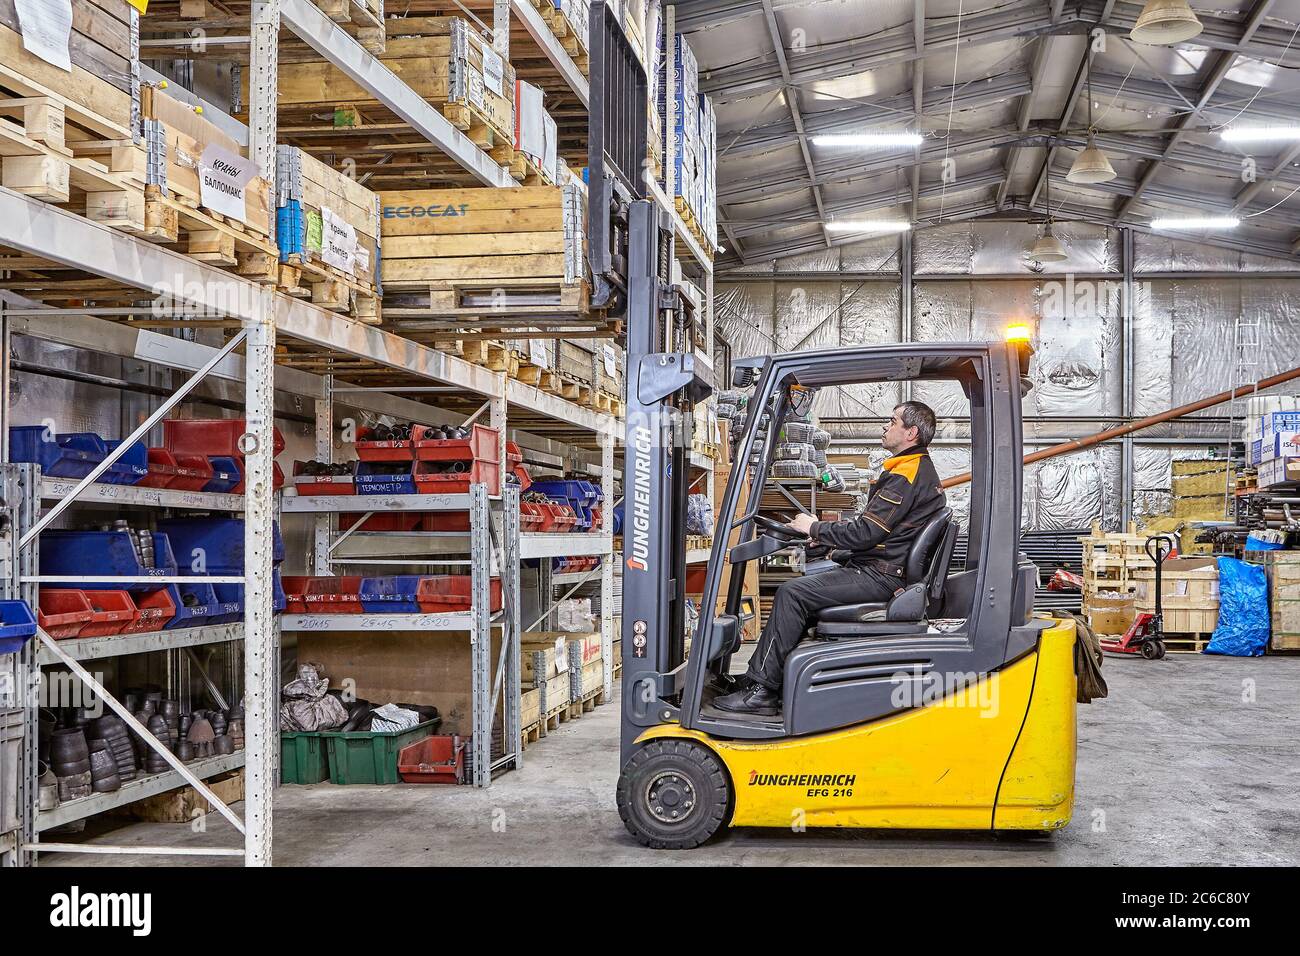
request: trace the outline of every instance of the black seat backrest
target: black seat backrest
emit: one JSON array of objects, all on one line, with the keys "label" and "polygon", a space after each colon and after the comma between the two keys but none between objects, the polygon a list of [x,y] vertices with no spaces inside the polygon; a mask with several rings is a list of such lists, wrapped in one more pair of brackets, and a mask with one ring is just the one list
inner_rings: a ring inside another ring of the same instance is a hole
[{"label": "black seat backrest", "polygon": [[934,555],[929,568],[926,581],[928,602],[931,612],[936,612],[942,602],[948,571],[950,566],[959,530],[957,522],[950,519],[941,542]]},{"label": "black seat backrest", "polygon": [[948,529],[955,526],[952,520],[952,512],[950,508],[943,508],[927,522],[911,545],[904,568],[906,586],[922,583],[929,585],[931,579],[932,563],[945,539]]}]

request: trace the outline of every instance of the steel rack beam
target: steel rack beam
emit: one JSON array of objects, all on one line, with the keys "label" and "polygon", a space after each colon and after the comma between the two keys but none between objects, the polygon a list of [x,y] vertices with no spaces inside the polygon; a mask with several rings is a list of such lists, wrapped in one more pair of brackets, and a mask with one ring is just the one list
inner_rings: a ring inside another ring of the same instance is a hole
[{"label": "steel rack beam", "polygon": [[[324,632],[347,631],[382,632],[441,631],[468,632],[474,630],[474,613],[470,611],[456,612],[390,614],[371,613],[326,615],[283,615],[280,628],[283,632]],[[500,615],[493,615],[492,620],[497,621]]]},{"label": "steel rack beam", "polygon": [[696,263],[705,274],[711,273],[714,265],[711,258],[687,228],[675,206],[668,198],[657,181],[649,181],[648,191],[658,204],[670,214],[677,242],[685,246]]},{"label": "steel rack beam", "polygon": [[469,509],[471,498],[469,494],[416,494],[412,495],[368,495],[308,496],[284,495],[280,506],[283,513],[350,513],[408,511],[465,511]]},{"label": "steel rack beam", "polygon": [[319,54],[411,126],[417,132],[487,186],[509,188],[518,185],[507,170],[500,166],[353,38],[329,19],[311,0],[279,0],[281,21]]},{"label": "steel rack beam", "polygon": [[[191,628],[180,628],[132,634],[120,634],[101,637],[61,639],[58,647],[74,659],[80,661],[104,659],[135,654],[222,643],[241,640],[244,632],[244,625],[240,622]],[[38,652],[38,664],[43,665],[57,664],[60,660],[45,648]]]},{"label": "steel rack beam", "polygon": [[[244,495],[239,495],[99,483],[94,483],[77,497],[77,505],[103,504],[118,507],[127,505],[134,506],[240,512],[244,511]],[[41,484],[41,496],[43,500],[57,500],[67,497],[78,483],[70,479],[44,478]]]},{"label": "steel rack beam", "polygon": [[510,0],[511,9],[561,77],[579,99],[584,108],[590,108],[589,83],[560,44],[558,39],[542,19],[538,11],[529,0]]},{"label": "steel rack beam", "polygon": [[[520,552],[523,559],[552,557],[606,555],[612,554],[612,538],[609,533],[563,533],[528,532],[520,534]],[[612,501],[608,494],[605,500]]]}]

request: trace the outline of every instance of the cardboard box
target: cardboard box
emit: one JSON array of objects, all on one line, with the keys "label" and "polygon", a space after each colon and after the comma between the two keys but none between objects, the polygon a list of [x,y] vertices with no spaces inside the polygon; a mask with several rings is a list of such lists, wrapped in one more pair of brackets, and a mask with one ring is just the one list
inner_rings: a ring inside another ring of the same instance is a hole
[{"label": "cardboard box", "polygon": [[1125,633],[1132,624],[1135,617],[1135,600],[1132,594],[1120,592],[1098,592],[1088,596],[1084,611],[1094,632],[1107,635],[1119,635]]},{"label": "cardboard box", "polygon": [[1258,471],[1258,487],[1265,488],[1286,483],[1295,483],[1300,482],[1300,457],[1278,457],[1259,464]]}]

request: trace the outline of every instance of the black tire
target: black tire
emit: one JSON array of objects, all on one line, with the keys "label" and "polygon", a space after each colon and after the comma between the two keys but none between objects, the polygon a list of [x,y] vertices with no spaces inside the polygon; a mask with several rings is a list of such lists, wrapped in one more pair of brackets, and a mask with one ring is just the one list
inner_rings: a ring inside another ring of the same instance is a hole
[{"label": "black tire", "polygon": [[1151,660],[1157,659],[1160,655],[1159,643],[1155,641],[1144,641],[1140,647],[1141,654],[1144,659]]},{"label": "black tire", "polygon": [[1162,659],[1166,656],[1167,650],[1166,643],[1162,640],[1157,642],[1158,649],[1157,658],[1155,659]]},{"label": "black tire", "polygon": [[729,816],[730,784],[726,769],[719,759],[704,746],[687,740],[653,740],[634,753],[623,768],[617,787],[617,803],[620,816],[629,832],[643,845],[653,849],[692,849],[704,843],[717,833]]}]

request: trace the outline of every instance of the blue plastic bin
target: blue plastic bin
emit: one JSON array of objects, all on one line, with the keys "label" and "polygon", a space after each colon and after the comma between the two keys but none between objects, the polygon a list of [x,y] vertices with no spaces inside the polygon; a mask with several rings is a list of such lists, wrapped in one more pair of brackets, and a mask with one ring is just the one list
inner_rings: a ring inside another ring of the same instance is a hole
[{"label": "blue plastic bin", "polygon": [[0,601],[0,654],[8,654],[17,652],[35,635],[37,626],[35,618],[30,608],[22,601]]},{"label": "blue plastic bin", "polygon": [[209,461],[214,470],[214,476],[208,483],[203,486],[202,491],[210,493],[229,493],[242,482],[242,470],[237,460],[232,457],[216,456],[209,456]]},{"label": "blue plastic bin", "polygon": [[[242,518],[178,518],[158,521],[158,530],[168,536],[182,574],[198,573],[190,570],[196,550],[201,550],[205,558],[206,573],[216,575],[242,574],[244,569],[244,522]],[[278,522],[273,524],[273,562],[277,564],[285,559],[285,548]]]},{"label": "blue plastic bin", "polygon": [[385,577],[366,578],[362,580],[359,596],[364,611],[374,613],[420,613],[422,609],[418,602],[418,586],[421,576],[417,575],[401,575]]},{"label": "blue plastic bin", "polygon": [[[234,604],[238,607],[241,620],[245,603],[245,586],[237,584],[229,585],[213,585],[218,601],[224,604]],[[287,605],[287,598],[282,583],[280,571],[277,567],[273,572],[272,578],[273,586],[273,612],[280,613],[284,611]]]},{"label": "blue plastic bin", "polygon": [[[136,485],[148,475],[148,449],[142,442],[136,442],[99,478],[99,482],[127,485]],[[105,442],[106,454],[121,445],[120,439]]]},{"label": "blue plastic bin", "polygon": [[89,433],[65,434],[50,434],[43,425],[10,427],[10,460],[14,462],[27,462],[39,464],[45,476],[63,478],[84,478],[104,459],[105,445],[101,439]]},{"label": "blue plastic bin", "polygon": [[[198,627],[222,622],[224,620],[239,620],[238,614],[231,618],[232,609],[223,607],[217,599],[213,585],[199,582],[192,584],[171,585],[171,595],[176,605],[177,612],[174,618],[164,626],[163,630],[170,629]],[[195,603],[192,607],[185,606],[184,600],[186,596],[193,596]]]},{"label": "blue plastic bin", "polygon": [[541,479],[533,482],[528,490],[541,492],[550,498],[571,505],[578,519],[573,530],[588,530],[592,524],[591,506],[599,500],[599,493],[590,482],[580,480],[562,479]]},{"label": "blue plastic bin", "polygon": [[[153,532],[155,568],[144,568],[140,563],[128,531],[77,531],[55,530],[42,532],[40,539],[40,574],[45,575],[90,575],[163,577],[177,575],[176,561],[167,534]],[[76,588],[90,590],[152,591],[157,589],[157,584],[141,583],[120,583],[109,581],[87,581],[83,582],[42,585],[53,588]]]}]

